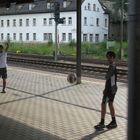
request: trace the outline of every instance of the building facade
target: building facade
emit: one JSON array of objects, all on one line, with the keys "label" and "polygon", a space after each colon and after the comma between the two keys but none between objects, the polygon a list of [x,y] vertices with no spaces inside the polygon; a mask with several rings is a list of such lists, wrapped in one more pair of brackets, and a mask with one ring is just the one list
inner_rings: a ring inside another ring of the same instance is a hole
[{"label": "building facade", "polygon": [[[9,38],[14,42],[47,42],[51,40],[54,42],[55,40],[55,22],[53,18],[54,18],[54,2],[49,0],[37,0],[32,3],[21,4],[11,3],[9,8],[0,8],[0,41],[4,41],[8,38]],[[82,42],[100,42],[106,40],[108,37],[108,15],[105,8],[98,0],[83,0],[81,9],[82,17],[81,25],[82,29],[82,39],[81,37]],[[64,22],[63,24],[59,24],[57,29],[58,37],[58,41],[61,43],[66,43],[71,41],[74,40],[76,41],[76,27],[77,21],[76,14],[77,16],[76,9],[76,1],[74,0],[59,0],[60,6],[60,18],[64,17]]]}]

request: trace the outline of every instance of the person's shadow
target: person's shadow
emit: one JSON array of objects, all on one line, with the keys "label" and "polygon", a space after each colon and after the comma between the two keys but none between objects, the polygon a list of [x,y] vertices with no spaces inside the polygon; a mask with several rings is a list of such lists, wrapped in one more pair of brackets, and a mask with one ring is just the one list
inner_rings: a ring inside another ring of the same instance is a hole
[{"label": "person's shadow", "polygon": [[91,140],[96,137],[96,136],[104,133],[112,129],[102,129],[100,130],[96,130],[92,133],[83,137],[83,138],[80,139],[82,140]]}]

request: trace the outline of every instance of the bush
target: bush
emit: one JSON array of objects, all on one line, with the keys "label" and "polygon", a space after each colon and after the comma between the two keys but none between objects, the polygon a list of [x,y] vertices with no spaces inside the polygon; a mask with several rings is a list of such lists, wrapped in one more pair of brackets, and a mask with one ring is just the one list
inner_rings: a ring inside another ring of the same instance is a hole
[{"label": "bush", "polygon": [[47,44],[49,46],[53,46],[53,40],[49,40]]},{"label": "bush", "polygon": [[73,41],[72,39],[69,43],[69,46],[73,48],[74,47],[76,47],[76,42],[74,38]]}]

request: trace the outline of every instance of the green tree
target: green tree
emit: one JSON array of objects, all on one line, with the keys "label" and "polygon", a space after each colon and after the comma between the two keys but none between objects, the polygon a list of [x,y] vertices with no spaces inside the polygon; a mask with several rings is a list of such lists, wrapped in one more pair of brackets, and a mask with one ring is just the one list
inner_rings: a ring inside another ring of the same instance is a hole
[{"label": "green tree", "polygon": [[[113,9],[112,18],[113,16],[114,20],[118,20],[119,19],[120,21],[121,17],[121,13],[122,7],[123,4],[123,12],[125,16],[127,13],[127,0],[110,0],[113,4],[113,8],[112,6]],[[122,2],[123,2],[123,3],[122,4]],[[124,20],[125,20],[125,19],[124,18]]]}]

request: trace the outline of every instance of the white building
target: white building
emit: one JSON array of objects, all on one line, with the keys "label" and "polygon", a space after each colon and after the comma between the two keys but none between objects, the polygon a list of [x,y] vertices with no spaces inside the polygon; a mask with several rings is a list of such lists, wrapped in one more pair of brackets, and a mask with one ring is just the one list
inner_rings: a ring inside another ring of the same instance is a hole
[{"label": "white building", "polygon": [[[8,36],[14,42],[46,42],[50,40],[56,41],[55,40],[55,23],[54,19],[52,19],[54,16],[54,3],[51,2],[53,1],[47,0],[37,0],[33,2],[35,3],[18,4],[12,3],[11,4],[9,8],[0,8],[0,41],[6,40]],[[106,10],[101,3],[97,0],[83,0],[82,3],[82,21],[81,25],[82,29],[82,42],[100,42],[108,38],[108,15],[106,12]],[[60,18],[64,17],[65,21],[64,24],[59,24],[58,27],[58,32],[59,42],[69,42],[72,40],[76,40],[76,26],[77,22],[76,13],[76,0],[58,0],[60,3]]]}]

